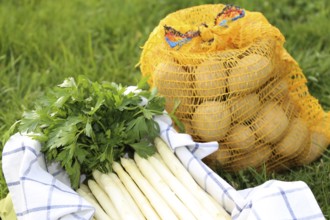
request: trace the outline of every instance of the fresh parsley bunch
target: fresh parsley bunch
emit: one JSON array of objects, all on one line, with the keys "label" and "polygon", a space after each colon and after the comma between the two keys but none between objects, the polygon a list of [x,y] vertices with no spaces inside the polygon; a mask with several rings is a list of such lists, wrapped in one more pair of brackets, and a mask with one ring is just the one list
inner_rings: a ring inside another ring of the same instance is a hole
[{"label": "fresh parsley bunch", "polygon": [[36,104],[35,109],[24,113],[18,128],[20,132],[25,132],[42,143],[42,151],[45,155],[47,161],[58,161],[65,170],[71,179],[71,185],[74,189],[78,188],[81,174],[90,175],[96,169],[105,172],[111,171],[112,163],[127,153],[135,151],[143,158],[153,154],[156,150],[153,144],[154,138],[159,135],[159,127],[152,117],[164,114],[165,99],[157,94],[156,90],[147,90],[147,84],[145,80],[140,82],[134,92],[128,92],[126,87],[113,83],[105,82],[101,83],[93,82],[81,75],[76,81],[72,78],[67,78],[63,83],[52,89]]}]

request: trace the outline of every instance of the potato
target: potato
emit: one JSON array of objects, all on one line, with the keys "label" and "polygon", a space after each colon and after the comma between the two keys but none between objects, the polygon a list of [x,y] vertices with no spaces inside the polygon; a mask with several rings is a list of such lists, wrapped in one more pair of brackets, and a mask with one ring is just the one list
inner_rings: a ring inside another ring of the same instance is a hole
[{"label": "potato", "polygon": [[192,107],[193,99],[193,92],[192,87],[191,74],[187,72],[181,67],[173,63],[162,63],[157,66],[153,75],[154,85],[158,89],[158,93],[166,98],[166,103],[165,108],[169,113],[173,110],[176,101],[179,101],[180,103],[176,113],[177,117],[182,118],[189,117],[193,110],[193,105]]},{"label": "potato", "polygon": [[267,86],[260,91],[260,95],[263,100],[269,99],[274,100],[282,100],[287,97],[287,96],[289,93],[289,88],[288,81],[284,79],[280,79],[282,80],[270,82]]},{"label": "potato", "polygon": [[329,113],[324,113],[324,116],[320,118],[317,122],[310,127],[310,139],[308,143],[303,150],[303,151],[296,159],[297,164],[302,164],[302,165],[311,163],[317,159],[322,156],[322,154],[326,151],[330,144],[330,136],[328,132],[330,127],[330,113],[328,112]]},{"label": "potato", "polygon": [[[269,145],[262,145],[262,146],[252,149],[248,152],[244,154],[239,156],[236,160],[232,162],[231,168],[234,172],[235,171],[243,170],[247,168],[257,168],[261,166],[270,158],[272,154],[272,150]],[[235,157],[235,155],[232,156]]]},{"label": "potato", "polygon": [[256,54],[250,54],[237,61],[237,65],[232,68],[229,72],[228,83],[229,92],[242,94],[243,93],[249,93],[256,90],[266,82],[270,78],[273,68],[273,64],[272,66],[271,60],[264,56]]},{"label": "potato", "polygon": [[277,153],[286,158],[292,158],[297,157],[298,153],[302,151],[305,143],[309,138],[309,131],[308,126],[306,122],[300,118],[294,118],[291,122],[288,130],[283,138],[275,147]]},{"label": "potato", "polygon": [[315,131],[311,133],[310,137],[310,141],[305,146],[302,153],[295,159],[295,162],[299,165],[305,165],[309,164],[319,158],[324,152],[327,148],[329,146],[330,142],[327,137],[323,133],[316,131]]},{"label": "potato", "polygon": [[220,143],[220,148],[216,151],[202,160],[211,168],[215,170],[219,165],[221,166],[225,166],[230,160],[232,156],[231,149],[226,145]]},{"label": "potato", "polygon": [[234,121],[242,122],[247,121],[254,117],[255,115],[258,111],[261,105],[260,101],[259,100],[259,96],[255,93],[251,93],[244,96],[240,96],[228,99],[231,106],[231,110],[233,118],[233,122]]},{"label": "potato", "polygon": [[226,102],[206,101],[199,105],[196,109],[192,117],[192,126],[194,133],[200,140],[205,141],[217,141],[223,139],[228,131],[230,127],[231,123],[231,118],[230,111]]},{"label": "potato", "polygon": [[228,147],[224,145],[220,145],[220,149],[214,153],[216,153],[216,158],[217,162],[221,165],[219,166],[224,166],[229,162],[232,157],[231,149]]},{"label": "potato", "polygon": [[240,124],[238,124],[233,127],[229,133],[227,138],[225,142],[230,148],[234,150],[245,151],[250,150],[254,148],[256,139],[254,133],[249,126]]},{"label": "potato", "polygon": [[173,62],[171,63],[161,63],[157,65],[153,74],[153,78],[154,84],[163,95],[172,95],[176,94],[177,90],[184,91],[192,86],[191,78],[191,74],[187,72],[180,66]]},{"label": "potato", "polygon": [[209,99],[213,99],[222,96],[226,91],[226,78],[227,76],[225,67],[224,67],[222,62],[215,60],[207,60],[202,63],[198,65],[194,71],[194,75],[195,79],[194,83],[196,92],[196,96],[201,97],[203,97]]},{"label": "potato", "polygon": [[175,114],[179,119],[190,118],[190,116],[192,113],[194,108],[193,101],[193,96],[188,94],[192,94],[188,91],[185,91],[186,94],[187,92],[187,95],[180,95],[179,93],[183,92],[182,91],[178,92],[178,95],[177,97],[169,96],[165,97],[166,99],[165,108],[168,112],[172,112],[175,106],[176,101],[181,102],[176,110]]},{"label": "potato", "polygon": [[284,135],[286,130],[287,130],[289,123],[289,121],[286,115],[286,114],[280,106],[273,102],[270,102],[265,104],[258,114],[258,115],[252,126],[253,126],[257,136],[263,140],[267,143],[275,143],[279,141]]},{"label": "potato", "polygon": [[266,164],[267,171],[270,172],[277,172],[287,170],[291,167],[293,166],[293,160],[289,158],[285,158],[282,156],[276,153],[276,150],[273,148],[272,147],[274,154],[272,154]]}]

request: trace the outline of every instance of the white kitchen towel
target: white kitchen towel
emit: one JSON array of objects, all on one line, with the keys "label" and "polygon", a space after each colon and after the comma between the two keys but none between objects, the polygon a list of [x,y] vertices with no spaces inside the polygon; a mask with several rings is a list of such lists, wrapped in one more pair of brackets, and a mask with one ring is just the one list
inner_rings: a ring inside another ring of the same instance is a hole
[{"label": "white kitchen towel", "polygon": [[44,156],[40,151],[40,143],[27,136],[21,135],[17,133],[8,140],[4,147],[2,155],[2,166],[7,185],[11,195],[15,211],[18,219],[31,220],[80,219],[91,219],[94,212],[94,208],[77,194],[68,184],[68,178],[64,171],[59,166],[53,165],[47,166],[45,162]]},{"label": "white kitchen towel", "polygon": [[[273,180],[268,181],[261,185],[253,188],[242,190],[236,190],[228,183],[203,163],[201,159],[221,147],[217,142],[201,143],[194,142],[190,135],[177,133],[173,127],[171,119],[164,114],[155,118],[161,129],[160,136],[171,148],[199,185],[209,193],[228,211],[235,220],[269,219],[284,220],[312,220],[325,219],[319,206],[311,190],[305,183],[300,181],[288,182]],[[93,207],[84,200],[69,187],[68,177],[62,169],[55,164],[47,166],[43,155],[40,151],[40,143],[24,135],[14,134],[4,146],[2,158],[3,170],[13,202],[18,219],[90,219],[94,211]]]}]

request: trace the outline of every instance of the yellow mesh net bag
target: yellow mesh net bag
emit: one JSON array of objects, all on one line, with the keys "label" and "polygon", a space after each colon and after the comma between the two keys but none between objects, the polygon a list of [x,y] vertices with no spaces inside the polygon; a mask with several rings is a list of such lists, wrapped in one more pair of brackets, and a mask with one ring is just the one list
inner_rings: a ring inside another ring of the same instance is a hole
[{"label": "yellow mesh net bag", "polygon": [[176,107],[175,115],[184,124],[185,132],[190,134],[195,141],[219,141],[220,149],[204,160],[210,167],[215,168],[219,164],[223,170],[236,171],[251,167],[257,168],[265,166],[268,170],[278,170],[298,165],[307,164],[318,158],[326,149],[330,142],[330,114],[323,111],[317,100],[309,94],[305,77],[296,61],[290,56],[283,46],[285,39],[279,30],[270,24],[261,13],[248,11],[232,5],[214,4],[197,6],[177,11],[166,16],[152,32],[143,48],[140,61],[140,68],[143,76],[150,76],[149,80],[150,86],[158,88],[158,92],[166,98],[166,109],[169,113]]}]

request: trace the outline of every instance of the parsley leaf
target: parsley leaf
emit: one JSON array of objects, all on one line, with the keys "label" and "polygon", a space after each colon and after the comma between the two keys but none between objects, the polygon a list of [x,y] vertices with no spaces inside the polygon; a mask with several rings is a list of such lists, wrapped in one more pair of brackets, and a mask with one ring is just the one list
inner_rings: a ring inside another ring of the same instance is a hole
[{"label": "parsley leaf", "polygon": [[159,126],[153,119],[155,115],[160,115],[164,113],[165,105],[165,99],[157,94],[157,89],[148,90],[147,80],[143,79],[137,84],[137,89],[131,92],[127,92],[127,87],[111,82],[92,82],[87,77],[81,76],[76,79],[67,77],[60,85],[49,90],[43,98],[38,102],[33,110],[24,112],[17,128],[21,132],[26,132],[32,137],[42,143],[42,151],[45,155],[48,162],[53,161],[58,161],[70,177],[72,188],[78,189],[81,173],[90,176],[95,168],[103,172],[111,172],[112,163],[126,154],[134,151],[144,158],[156,152],[153,142],[154,138],[159,135]]}]

